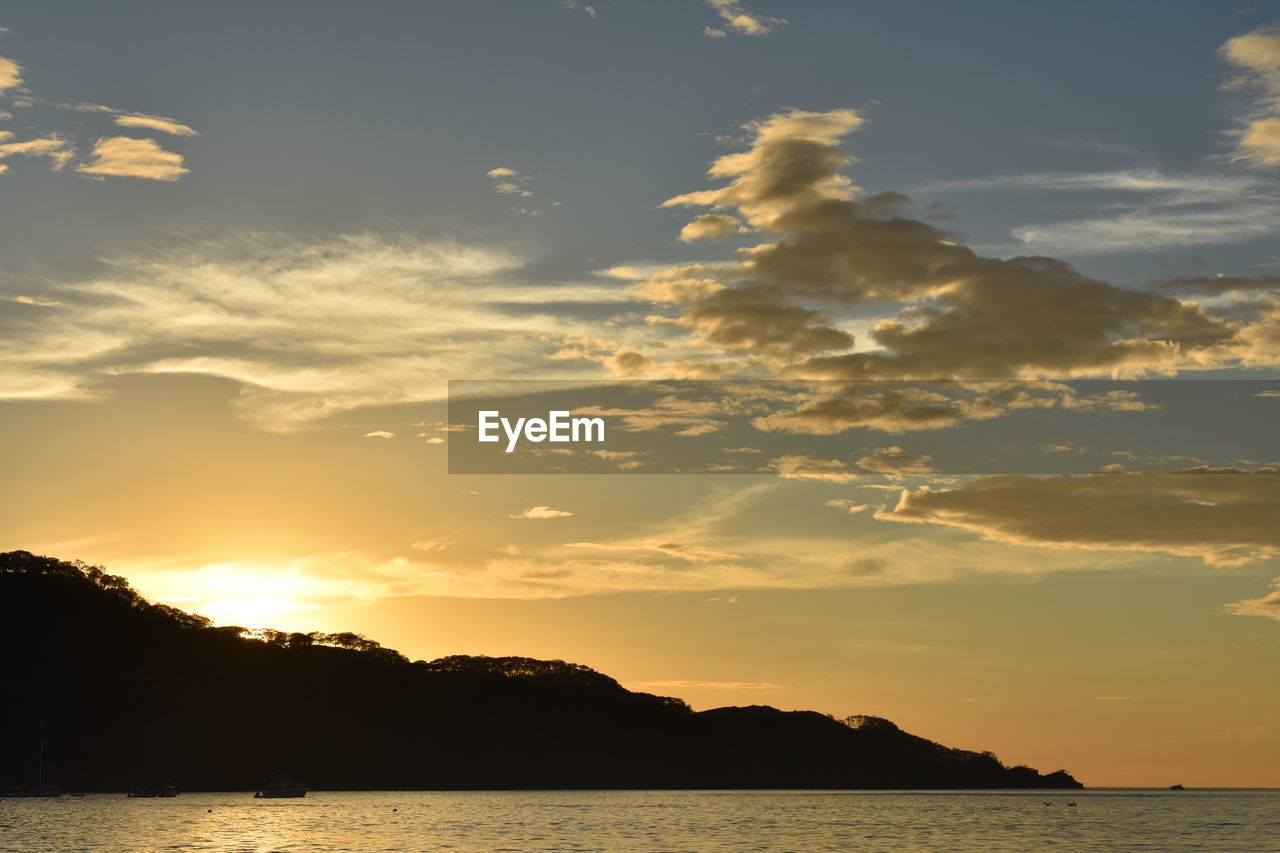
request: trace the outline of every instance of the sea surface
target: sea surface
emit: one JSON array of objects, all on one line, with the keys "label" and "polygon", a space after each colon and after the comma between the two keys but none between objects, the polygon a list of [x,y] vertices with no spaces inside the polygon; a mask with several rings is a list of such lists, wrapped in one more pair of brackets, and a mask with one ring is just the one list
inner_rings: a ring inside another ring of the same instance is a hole
[{"label": "sea surface", "polygon": [[893,792],[723,791],[316,792],[297,800],[256,800],[248,793],[188,793],[174,799],[126,799],[123,794],[54,799],[0,799],[0,851],[67,853],[71,851],[244,851],[340,851],[344,853],[443,851],[529,853],[548,851],[601,851],[615,853],[670,851],[780,851],[1119,851],[1280,851],[1280,790],[1210,790],[1177,792],[1129,789],[1084,791]]}]

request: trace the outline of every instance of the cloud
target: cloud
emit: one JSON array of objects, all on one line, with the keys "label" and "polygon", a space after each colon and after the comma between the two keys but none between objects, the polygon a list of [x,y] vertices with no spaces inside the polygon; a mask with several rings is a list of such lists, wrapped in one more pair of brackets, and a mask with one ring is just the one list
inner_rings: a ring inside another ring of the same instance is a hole
[{"label": "cloud", "polygon": [[48,157],[53,171],[59,170],[75,155],[75,150],[64,138],[54,135],[14,142],[7,141],[15,135],[9,131],[0,131],[0,160],[16,155],[31,157]]},{"label": "cloud", "polygon": [[[744,355],[776,372],[806,378],[960,378],[1138,376],[1212,362],[1233,355],[1225,345],[1237,330],[1199,305],[1164,294],[1123,288],[1083,275],[1064,262],[1047,257],[984,258],[930,224],[898,215],[906,197],[891,192],[856,201],[857,189],[842,171],[855,160],[838,143],[865,121],[855,110],[839,109],[821,113],[792,110],[746,126],[748,147],[715,160],[709,176],[729,181],[724,187],[676,195],[663,205],[709,207],[717,214],[733,216],[767,240],[738,252],[733,264],[675,267],[655,274],[633,294],[664,308],[650,323],[691,330],[694,345],[727,355]],[[868,342],[852,353],[855,340],[838,316],[863,307],[900,304],[897,316],[873,323]]]},{"label": "cloud", "polygon": [[596,19],[598,15],[596,10],[593,6],[581,4],[578,0],[561,0],[562,4],[569,9],[582,11],[592,19]]},{"label": "cloud", "polygon": [[1105,193],[1104,214],[1084,218],[1023,225],[1011,231],[1017,243],[1006,248],[1010,251],[1091,255],[1130,251],[1148,251],[1188,245],[1236,244],[1280,232],[1280,206],[1277,202],[1278,186],[1255,176],[1223,172],[1169,173],[1147,168],[1106,172],[1022,174],[924,184],[919,190],[934,192],[977,192],[999,190],[1032,191],[1056,191]]},{"label": "cloud", "polygon": [[0,95],[6,91],[20,86],[23,82],[21,74],[22,69],[20,65],[10,59],[0,56]]},{"label": "cloud", "polygon": [[535,194],[526,187],[529,178],[520,174],[510,167],[501,166],[490,170],[485,174],[494,181],[494,191],[502,195],[511,195],[523,198],[532,198]]},{"label": "cloud", "polygon": [[596,363],[604,367],[614,376],[631,377],[647,372],[655,364],[650,358],[639,352],[620,346],[617,341],[593,336],[575,335],[545,335],[544,340],[558,343],[561,347],[547,357],[553,361],[579,361]]},{"label": "cloud", "polygon": [[564,287],[514,281],[521,259],[509,251],[450,242],[351,234],[314,242],[265,233],[167,245],[162,253],[137,252],[105,259],[96,275],[46,286],[40,295],[62,303],[55,311],[0,312],[0,397],[81,398],[99,392],[104,380],[128,374],[198,374],[234,380],[241,389],[230,405],[254,427],[288,432],[353,408],[443,399],[446,376],[504,377],[575,375],[548,371],[545,356],[556,347],[544,337],[588,330],[588,324],[541,312],[507,312],[508,304],[531,307],[564,299]]},{"label": "cloud", "polygon": [[652,540],[627,544],[611,543],[613,544],[586,542],[566,543],[564,547],[607,552],[649,551],[692,563],[707,563],[742,559],[739,555],[699,545]]},{"label": "cloud", "polygon": [[850,514],[855,514],[863,512],[869,508],[869,504],[859,504],[854,501],[846,499],[832,499],[825,502],[825,506],[844,510]]},{"label": "cloud", "polygon": [[1274,22],[1227,41],[1220,50],[1222,58],[1239,70],[1239,75],[1228,83],[1228,87],[1250,93],[1253,98],[1252,109],[1244,116],[1241,128],[1235,132],[1236,142],[1232,156],[1233,160],[1253,165],[1269,166],[1280,165],[1280,22]]},{"label": "cloud", "polygon": [[164,181],[174,181],[191,171],[183,167],[183,156],[166,150],[153,140],[127,137],[111,137],[97,140],[93,147],[91,161],[75,166],[79,173],[95,176],[115,176]]},{"label": "cloud", "polygon": [[1272,585],[1275,591],[1256,599],[1247,599],[1227,606],[1227,611],[1240,615],[1255,615],[1280,620],[1280,579],[1277,579]]},{"label": "cloud", "polygon": [[543,520],[558,518],[570,517],[574,515],[573,512],[557,509],[544,505],[540,505],[525,509],[519,513],[510,515],[510,518],[520,519]]},{"label": "cloud", "polygon": [[445,550],[456,543],[456,541],[442,537],[437,537],[432,539],[419,541],[412,543],[411,547],[415,550],[427,552]]},{"label": "cloud", "polygon": [[[87,159],[76,163],[74,172],[99,179],[109,176],[171,181],[187,173],[181,155],[163,149],[154,140],[115,136],[101,136],[96,140]],[[79,138],[85,131],[78,122],[64,133],[45,127],[51,116],[38,111],[25,125],[37,135],[33,138],[0,146],[0,159],[15,154],[49,157],[55,172],[76,158],[87,145]],[[53,109],[100,115],[96,123],[104,127],[107,116],[118,127],[183,136],[197,136],[194,129],[176,119],[123,110],[98,104],[82,103],[49,103]],[[19,111],[25,111],[47,103],[23,85],[22,67],[12,60],[0,56],[0,119],[11,119]],[[0,131],[0,141],[12,138],[13,133]],[[0,162],[0,174],[9,171],[8,165]]]},{"label": "cloud", "polygon": [[857,460],[856,465],[866,470],[881,474],[892,480],[899,480],[909,476],[918,476],[936,473],[937,469],[927,464],[932,461],[932,457],[925,455],[914,455],[905,453],[901,447],[891,446],[877,449],[872,453]]},{"label": "cloud", "polygon": [[1169,204],[1187,204],[1222,201],[1241,196],[1258,193],[1264,185],[1256,177],[1227,173],[1194,173],[1172,174],[1149,168],[1102,172],[1043,172],[960,180],[929,182],[918,188],[922,192],[1012,190],[1109,191],[1166,194]]},{"label": "cloud", "polygon": [[[583,451],[584,455],[596,458],[612,464],[621,471],[633,470],[651,465],[651,463],[637,458],[643,455],[640,451],[587,450]],[[559,455],[570,456],[575,455],[576,451],[567,449],[542,448],[528,451],[536,455]]]},{"label": "cloud", "polygon": [[1012,231],[1021,251],[1065,253],[1077,255],[1106,254],[1115,252],[1160,250],[1192,245],[1219,245],[1240,243],[1280,233],[1280,206],[1271,200],[1255,201],[1246,198],[1234,200],[1217,208],[1185,211],[1163,211],[1140,210],[1111,216],[1020,226]]},{"label": "cloud", "polygon": [[197,136],[198,132],[186,125],[174,119],[140,114],[120,114],[113,119],[116,124],[123,127],[148,129],[179,136]]},{"label": "cloud", "polygon": [[631,409],[595,405],[576,408],[572,412],[577,415],[619,418],[622,422],[620,429],[629,432],[645,432],[671,427],[678,427],[674,434],[687,437],[693,437],[710,434],[724,429],[729,423],[719,417],[729,413],[736,408],[733,400],[726,397],[707,399],[687,399],[672,394],[657,399],[650,407]]},{"label": "cloud", "polygon": [[679,236],[680,241],[691,242],[704,239],[721,239],[737,231],[741,223],[735,217],[718,214],[706,214],[698,217],[683,227]]},{"label": "cloud", "polygon": [[769,412],[753,418],[752,425],[762,431],[806,435],[836,435],[852,429],[870,429],[892,434],[942,429],[962,423],[999,417],[1014,411],[1029,409],[1056,409],[1093,412],[1144,411],[1152,408],[1130,391],[1107,391],[1091,394],[1057,381],[1004,381],[903,383],[854,381],[850,382],[808,383],[811,388],[784,399],[774,399]]},{"label": "cloud", "polygon": [[742,35],[755,36],[768,34],[787,23],[784,19],[769,17],[744,9],[740,0],[707,0],[708,5],[714,9],[721,19],[723,29],[706,28],[705,33],[712,38],[725,37],[727,31]]},{"label": "cloud", "polygon": [[44,307],[58,307],[61,303],[54,301],[43,301],[24,295],[20,295],[13,298],[14,302],[33,306]]},{"label": "cloud", "polygon": [[653,365],[653,361],[649,358],[638,352],[626,350],[620,350],[604,360],[604,364],[615,374],[621,376],[633,376],[643,372]]},{"label": "cloud", "polygon": [[934,490],[927,486],[904,492],[895,508],[875,514],[881,520],[949,526],[973,531],[992,541],[1066,549],[1113,549],[1196,557],[1211,565],[1242,565],[1262,560],[1280,552],[1280,528],[1274,522],[1280,509],[1280,471],[1197,468],[1161,474],[1126,473],[1117,466],[1092,475],[1047,477],[1000,476],[975,479],[957,488]]},{"label": "cloud", "polygon": [[1130,554],[1035,549],[985,543],[964,535],[921,537],[906,529],[903,537],[860,540],[852,557],[847,522],[867,523],[860,519],[827,516],[828,532],[815,523],[798,532],[790,524],[770,525],[770,517],[807,504],[812,483],[790,483],[776,478],[741,487],[714,486],[696,498],[678,500],[665,517],[652,520],[643,536],[574,544],[522,542],[520,547],[497,547],[483,522],[478,526],[456,525],[447,539],[424,538],[393,557],[352,552],[308,554],[293,558],[261,559],[230,573],[215,554],[195,564],[171,558],[149,564],[117,558],[108,561],[148,595],[196,595],[233,615],[273,607],[295,610],[365,605],[391,597],[424,595],[534,600],[635,591],[687,592],[727,599],[748,589],[843,589],[939,582],[982,575],[1026,576],[1027,572],[1091,571],[1138,566],[1141,558]]},{"label": "cloud", "polygon": [[788,455],[771,460],[767,467],[777,472],[778,476],[783,479],[808,479],[843,484],[859,479],[859,475],[843,461],[818,457],[810,455]]},{"label": "cloud", "polygon": [[794,408],[757,417],[752,422],[755,427],[766,432],[818,435],[835,435],[853,428],[868,428],[890,433],[938,429],[951,426],[986,409],[996,415],[1001,409],[987,397],[966,403],[929,389],[908,387],[880,390],[855,384],[828,392],[801,397]]},{"label": "cloud", "polygon": [[1239,298],[1251,298],[1267,291],[1280,295],[1280,276],[1228,276],[1219,274],[1214,276],[1197,276],[1173,278],[1154,283],[1153,287],[1162,291],[1181,295],[1218,296],[1229,295]]},{"label": "cloud", "polygon": [[594,274],[625,281],[638,281],[646,278],[646,274],[632,266],[623,265],[619,265],[610,268],[598,271]]},{"label": "cloud", "polygon": [[384,430],[374,430],[363,435],[364,438],[369,438],[390,439],[395,437],[395,433]]}]

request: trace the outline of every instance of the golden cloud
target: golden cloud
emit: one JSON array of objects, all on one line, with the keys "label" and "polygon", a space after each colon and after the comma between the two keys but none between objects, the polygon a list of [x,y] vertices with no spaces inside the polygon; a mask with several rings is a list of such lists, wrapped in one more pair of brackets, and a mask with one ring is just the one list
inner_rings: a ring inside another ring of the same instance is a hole
[{"label": "golden cloud", "polygon": [[875,514],[880,520],[948,526],[974,531],[990,541],[1068,549],[1111,549],[1196,557],[1211,565],[1240,565],[1262,560],[1280,552],[1280,527],[1274,522],[1280,512],[1280,471],[1272,469],[1196,468],[1162,474],[1126,473],[1117,465],[1092,475],[1038,478],[1027,476],[998,476],[975,479],[957,488],[934,490],[927,486],[904,492],[895,508]]},{"label": "golden cloud", "polygon": [[560,518],[570,517],[575,514],[569,511],[557,509],[544,505],[540,505],[525,509],[519,513],[512,514],[508,517],[515,519],[546,520]]},{"label": "golden cloud", "polygon": [[123,114],[115,116],[114,121],[119,126],[130,128],[141,128],[181,136],[194,136],[198,135],[197,131],[186,125],[174,119],[164,117],[139,114]]},{"label": "golden cloud", "polygon": [[1240,70],[1240,74],[1227,85],[1232,88],[1250,91],[1254,97],[1253,109],[1236,135],[1237,140],[1232,159],[1250,164],[1271,166],[1280,164],[1280,23],[1272,23],[1226,41],[1220,51],[1223,58]]},{"label": "golden cloud", "polygon": [[[963,378],[1134,376],[1237,358],[1239,324],[1207,313],[1201,305],[1162,293],[1124,288],[1083,275],[1062,261],[1046,257],[984,258],[932,225],[900,215],[911,200],[895,191],[855,201],[857,189],[841,171],[855,159],[838,146],[841,139],[864,123],[857,111],[842,109],[821,113],[792,110],[744,127],[751,137],[747,149],[715,160],[709,176],[730,180],[724,187],[676,195],[663,206],[703,206],[715,211],[692,221],[690,236],[702,233],[706,215],[720,217],[712,231],[723,231],[732,219],[774,239],[740,251],[734,264],[674,267],[657,273],[632,291],[635,298],[675,307],[680,313],[653,315],[650,323],[690,329],[695,344],[731,355],[748,354],[789,375],[813,378]],[[899,315],[872,326],[869,349],[850,353],[855,341],[837,315],[870,303],[899,303]]]},{"label": "golden cloud", "polygon": [[92,160],[75,167],[77,172],[94,176],[115,176],[164,181],[174,181],[190,171],[183,166],[183,156],[166,150],[153,140],[127,137],[111,137],[97,140],[92,150]]}]

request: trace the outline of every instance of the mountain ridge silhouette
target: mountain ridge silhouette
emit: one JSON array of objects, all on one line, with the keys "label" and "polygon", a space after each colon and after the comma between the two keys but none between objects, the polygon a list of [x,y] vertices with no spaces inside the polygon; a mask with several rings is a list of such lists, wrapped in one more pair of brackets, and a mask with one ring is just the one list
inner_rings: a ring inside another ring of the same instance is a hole
[{"label": "mountain ridge silhouette", "polygon": [[169,781],[184,790],[249,790],[282,769],[316,789],[665,789],[805,788],[822,789],[1082,788],[1065,770],[1044,775],[1028,767],[1005,767],[992,755],[948,748],[902,731],[886,719],[862,716],[840,721],[815,711],[783,711],[766,706],[728,707],[695,712],[682,700],[626,690],[616,680],[580,664],[515,657],[454,656],[415,662],[360,635],[261,631],[248,638],[239,626],[213,626],[206,618],[143,599],[124,579],[93,566],[16,551],[0,554],[0,635],[6,670],[0,707],[0,789],[27,786],[35,735],[43,722],[46,733],[44,778],[80,791],[119,791]]}]

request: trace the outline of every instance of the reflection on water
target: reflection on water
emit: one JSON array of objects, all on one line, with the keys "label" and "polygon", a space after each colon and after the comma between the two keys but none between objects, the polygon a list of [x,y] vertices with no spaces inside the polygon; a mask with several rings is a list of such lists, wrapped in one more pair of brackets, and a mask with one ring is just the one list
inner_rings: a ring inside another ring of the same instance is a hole
[{"label": "reflection on water", "polygon": [[19,853],[59,851],[232,851],[252,853],[275,851],[341,851],[347,853],[442,851],[525,853],[548,851],[694,851],[1013,851],[1052,849],[1080,851],[1280,851],[1280,791],[1111,791],[1028,792],[700,792],[676,791],[430,792],[317,792],[298,800],[254,800],[247,793],[187,794],[172,800],[129,800],[122,795],[90,795],[82,799],[0,799],[0,851]]}]

